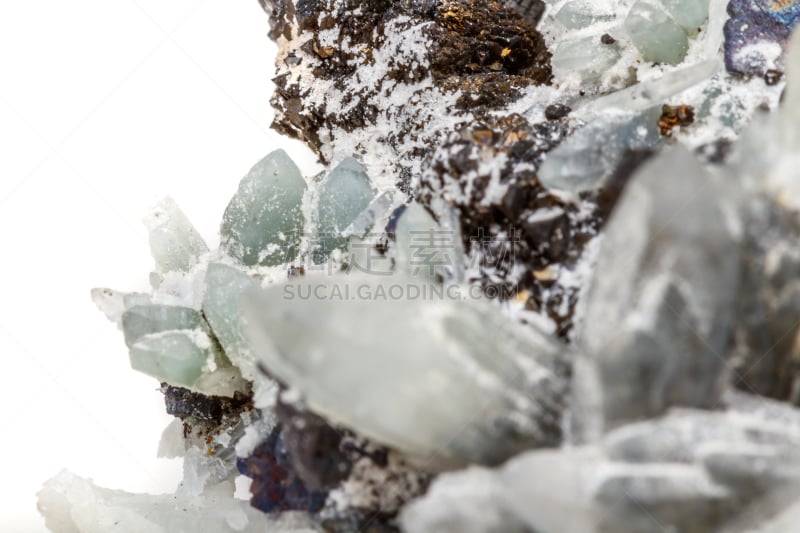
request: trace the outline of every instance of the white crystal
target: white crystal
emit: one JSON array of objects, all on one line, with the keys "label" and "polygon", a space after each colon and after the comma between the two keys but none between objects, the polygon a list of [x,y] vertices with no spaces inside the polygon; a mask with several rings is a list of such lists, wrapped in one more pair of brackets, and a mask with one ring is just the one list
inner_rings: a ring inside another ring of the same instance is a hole
[{"label": "white crystal", "polygon": [[[646,162],[629,183],[608,224],[587,299],[584,330],[581,334],[581,344],[601,383],[600,417],[611,426],[632,417],[657,415],[672,404],[711,407],[719,403],[721,373],[730,330],[739,269],[738,229],[730,223],[725,192],[705,171],[688,150],[678,145]],[[578,414],[591,417],[592,409],[585,405]]]},{"label": "white crystal", "polygon": [[67,471],[63,471],[48,481],[38,495],[38,509],[45,517],[47,527],[55,533],[106,533],[110,531],[121,533],[170,533],[177,532],[210,533],[236,532],[240,533],[287,532],[309,532],[318,531],[309,518],[301,513],[284,513],[279,516],[268,515],[250,506],[248,502],[233,498],[233,484],[222,484],[207,489],[200,497],[184,497],[171,494],[155,495],[130,493],[98,487],[89,480],[77,476]]},{"label": "white crystal", "polygon": [[300,391],[314,411],[402,451],[436,468],[448,467],[467,462],[496,463],[525,448],[559,441],[558,416],[564,383],[555,373],[563,347],[536,329],[521,326],[507,319],[487,302],[430,296],[439,286],[397,276],[382,282],[370,276],[343,276],[316,282],[309,280],[249,293],[243,301],[249,336],[266,368],[281,380]]},{"label": "white crystal", "polygon": [[173,271],[188,271],[197,264],[199,257],[208,252],[208,247],[198,232],[173,200],[169,197],[165,197],[154,206],[149,214],[144,220],[145,225],[149,231],[149,241],[152,255],[155,260],[157,270],[162,273]]}]

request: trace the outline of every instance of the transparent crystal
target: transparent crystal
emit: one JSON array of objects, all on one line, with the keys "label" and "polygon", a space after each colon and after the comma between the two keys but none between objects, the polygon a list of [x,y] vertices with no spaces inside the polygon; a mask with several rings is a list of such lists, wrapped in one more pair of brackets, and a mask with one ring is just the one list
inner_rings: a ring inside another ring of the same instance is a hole
[{"label": "transparent crystal", "polygon": [[169,197],[165,197],[154,206],[144,222],[149,232],[149,241],[152,255],[156,263],[156,268],[159,272],[182,271],[188,271],[197,264],[198,258],[209,251],[208,247],[198,232],[173,200]]},{"label": "transparent crystal", "polygon": [[140,338],[149,334],[173,330],[192,330],[206,326],[199,311],[185,307],[151,304],[152,305],[138,305],[130,308],[122,314],[122,327],[126,344],[130,347]]},{"label": "transparent crystal", "polygon": [[654,107],[646,112],[634,115],[629,113],[602,117],[585,126],[574,133],[549,153],[539,170],[539,179],[544,186],[549,188],[577,192],[594,189],[601,185],[604,179],[608,177],[627,152],[652,148],[660,142],[661,138],[657,124],[661,112],[660,108]]},{"label": "transparent crystal", "polygon": [[694,33],[698,31],[708,18],[709,14],[709,0],[659,0],[668,14],[682,27],[689,33]]},{"label": "transparent crystal", "polygon": [[314,411],[408,454],[435,469],[470,462],[495,464],[525,448],[556,443],[560,438],[559,420],[564,383],[556,372],[563,348],[548,336],[531,327],[523,327],[506,318],[488,303],[433,295],[438,286],[395,275],[383,282],[372,276],[345,276],[306,281],[248,293],[243,302],[249,337],[268,371],[302,393]]},{"label": "transparent crystal", "polygon": [[620,56],[618,47],[614,44],[609,45],[601,44],[599,36],[595,35],[568,41],[560,41],[552,57],[552,66],[559,73],[581,72],[585,78],[596,77],[601,75],[615,64]]},{"label": "transparent crystal", "polygon": [[336,249],[342,249],[346,247],[347,239],[344,235],[345,231],[370,204],[373,198],[373,193],[369,178],[363,166],[354,158],[348,157],[332,170],[320,187],[319,192],[318,217],[318,235],[323,254],[327,254]]},{"label": "transparent crystal", "polygon": [[684,59],[688,50],[688,38],[684,29],[658,5],[648,0],[640,0],[633,5],[625,20],[624,26],[631,40],[646,61],[676,65]]},{"label": "transparent crystal", "polygon": [[341,234],[345,237],[355,236],[362,237],[372,228],[376,221],[386,216],[394,202],[393,194],[389,191],[385,191],[376,197],[353,221]]},{"label": "transparent crystal", "polygon": [[303,233],[304,220],[301,204],[307,186],[298,168],[283,150],[276,150],[257,163],[240,182],[238,191],[231,200],[224,213],[220,231],[222,249],[246,265],[277,265],[293,260],[297,255],[299,243]]},{"label": "transparent crystal", "polygon": [[623,421],[658,415],[672,404],[711,408],[719,404],[725,352],[732,321],[732,312],[739,273],[739,228],[724,190],[700,165],[686,148],[678,145],[647,161],[633,177],[607,225],[594,277],[587,298],[581,345],[599,381],[599,414],[584,406],[577,415],[600,418],[600,426],[612,427]]},{"label": "transparent crystal", "polygon": [[239,368],[244,378],[254,380],[258,373],[255,367],[255,362],[245,335],[239,311],[239,302],[244,291],[260,287],[258,282],[237,268],[218,263],[211,263],[208,267],[205,280],[205,290],[202,308],[205,317],[228,358]]}]

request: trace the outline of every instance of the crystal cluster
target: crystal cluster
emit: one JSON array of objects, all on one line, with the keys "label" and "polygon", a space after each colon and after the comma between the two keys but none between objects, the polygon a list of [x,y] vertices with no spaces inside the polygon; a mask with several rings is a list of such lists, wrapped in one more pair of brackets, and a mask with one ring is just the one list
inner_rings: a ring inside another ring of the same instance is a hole
[{"label": "crystal cluster", "polygon": [[[175,495],[136,495],[103,489],[65,471],[46,484],[38,503],[53,531],[106,531],[110,523],[125,531],[348,531],[589,533],[794,531],[800,514],[800,184],[800,36],[789,38],[798,14],[796,1],[738,0],[420,0],[264,0],[278,47],[274,128],[308,143],[329,170],[307,178],[281,149],[254,165],[221,217],[219,249],[211,250],[172,200],[162,200],[146,219],[155,266],[147,293],[94,289],[93,300],[122,331],[132,368],[157,379],[173,422],[165,431],[158,453],[184,459],[184,478]],[[250,478],[250,505],[233,497],[232,480],[239,474]]]}]

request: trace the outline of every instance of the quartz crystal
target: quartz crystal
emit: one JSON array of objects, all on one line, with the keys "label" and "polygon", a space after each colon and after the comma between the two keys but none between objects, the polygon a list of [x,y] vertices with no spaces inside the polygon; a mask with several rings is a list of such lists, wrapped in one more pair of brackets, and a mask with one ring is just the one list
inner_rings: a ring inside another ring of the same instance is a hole
[{"label": "quartz crystal", "polygon": [[210,357],[214,357],[210,340],[207,335],[199,330],[193,331],[170,331],[146,335],[138,339],[130,347],[130,359],[132,368],[162,380],[185,386],[192,386],[202,374],[202,370]]},{"label": "quartz crystal", "polygon": [[171,198],[167,196],[155,206],[144,220],[146,226],[149,231],[149,240],[151,252],[156,264],[157,270],[161,272],[180,271],[190,270],[197,263],[200,256],[208,252],[208,247],[192,224]]},{"label": "quartz crystal", "polygon": [[283,150],[276,150],[257,163],[240,182],[238,191],[231,200],[224,213],[220,231],[222,248],[229,254],[246,265],[277,265],[290,261],[297,255],[299,244],[303,234],[304,219],[301,204],[307,186],[298,168]]},{"label": "quartz crystal", "polygon": [[345,159],[329,173],[319,190],[318,219],[318,237],[323,256],[336,249],[340,249],[346,247],[347,239],[343,233],[359,216],[369,205],[374,196],[369,178],[363,167],[356,159],[350,157]]},{"label": "quartz crystal", "polygon": [[[624,114],[600,118],[579,130],[551,152],[540,168],[538,177],[547,188],[577,192],[594,189],[601,185],[604,179],[608,177],[628,152],[653,148],[661,139],[657,126],[660,109],[653,108],[644,113],[634,115]],[[598,136],[603,136],[604,143],[597,143]]]},{"label": "quartz crystal", "polygon": [[255,379],[258,373],[255,367],[255,361],[245,336],[243,323],[239,315],[239,302],[244,292],[259,287],[258,282],[237,268],[219,263],[210,263],[208,267],[205,279],[205,290],[202,308],[203,313],[228,358],[241,370],[243,377],[250,380]]},{"label": "quartz crystal", "polygon": [[348,276],[320,282],[299,282],[286,287],[248,293],[244,302],[249,336],[268,371],[301,392],[310,406],[317,412],[405,452],[431,467],[440,468],[471,462],[495,464],[525,448],[555,444],[561,439],[558,413],[565,390],[559,367],[563,348],[531,326],[521,327],[501,316],[485,302],[440,299],[432,302],[435,286],[399,276],[382,283],[369,276]]},{"label": "quartz crystal", "polygon": [[601,42],[599,36],[590,36],[571,41],[560,42],[551,60],[556,73],[577,71],[584,74],[584,80],[594,77],[598,77],[614,65],[621,56],[616,45],[597,45]]},{"label": "quartz crystal", "polygon": [[656,416],[673,404],[712,408],[718,405],[733,307],[739,272],[739,229],[730,220],[728,201],[722,189],[685,148],[673,147],[646,163],[633,177],[608,223],[586,305],[585,327],[581,334],[581,344],[600,386],[596,389],[599,414],[588,407],[578,415],[590,418],[597,416],[600,427],[612,427],[625,421]]},{"label": "quartz crystal", "polygon": [[[722,412],[677,409],[658,419],[625,426],[609,433],[599,445],[525,452],[496,470],[472,469],[440,476],[424,498],[406,507],[400,518],[405,531],[417,533],[437,532],[530,531],[557,533],[562,531],[642,533],[661,530],[696,532],[715,531],[742,511],[741,503],[775,496],[796,498],[800,493],[800,456],[795,449],[800,441],[800,417],[796,411],[746,395],[730,397],[730,411]],[[532,479],[545,479],[546,483],[531,483]],[[729,531],[747,531],[746,526]]]},{"label": "quartz crystal", "polygon": [[126,344],[130,347],[143,336],[173,330],[193,330],[204,327],[204,321],[198,311],[186,307],[161,305],[139,305],[129,308],[122,314],[121,322]]},{"label": "quartz crystal", "polygon": [[646,61],[676,65],[684,59],[688,50],[688,38],[684,29],[658,4],[650,0],[639,0],[634,4],[625,20],[624,25],[631,39]]}]

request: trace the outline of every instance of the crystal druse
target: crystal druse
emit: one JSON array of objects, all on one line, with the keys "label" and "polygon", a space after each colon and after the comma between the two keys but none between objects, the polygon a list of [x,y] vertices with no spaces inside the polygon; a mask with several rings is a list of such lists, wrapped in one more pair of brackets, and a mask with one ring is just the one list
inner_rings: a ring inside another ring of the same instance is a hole
[{"label": "crystal druse", "polygon": [[[800,8],[794,0],[262,0],[277,47],[273,128],[308,144],[328,171],[306,178],[283,150],[272,151],[251,169],[222,215],[219,249],[210,249],[174,201],[164,198],[146,219],[155,266],[149,291],[92,290],[93,301],[122,331],[132,368],[155,378],[174,422],[164,430],[159,455],[183,458],[184,478],[174,495],[138,495],[102,488],[65,470],[45,484],[38,505],[53,531],[215,531],[604,532],[796,531],[800,508],[800,48],[800,34],[791,37]],[[233,480],[240,475],[250,479],[250,503],[234,498]]]}]

